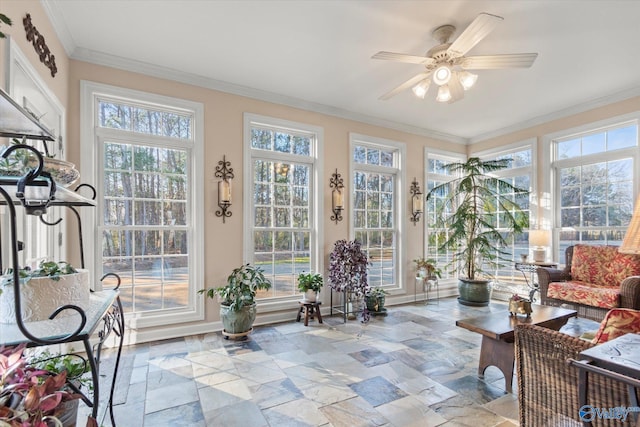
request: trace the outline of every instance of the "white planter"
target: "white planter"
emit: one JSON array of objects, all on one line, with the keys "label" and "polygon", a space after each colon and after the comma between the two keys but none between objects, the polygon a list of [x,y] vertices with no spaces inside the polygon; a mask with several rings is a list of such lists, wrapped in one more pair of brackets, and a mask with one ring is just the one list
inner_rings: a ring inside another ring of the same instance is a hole
[{"label": "white planter", "polygon": [[308,302],[316,302],[318,294],[318,292],[311,290],[307,290],[303,295],[303,301]]},{"label": "white planter", "polygon": [[[21,299],[21,308],[22,318],[25,322],[45,320],[60,306],[71,304],[87,309],[90,295],[89,270],[78,270],[78,273],[60,276],[60,280],[55,281],[47,277],[36,277],[20,283]],[[14,287],[12,284],[7,284],[8,277],[3,275],[1,284],[2,290],[0,297],[0,323],[15,323],[16,319]],[[72,310],[63,310],[56,318],[67,316],[77,312]]]}]

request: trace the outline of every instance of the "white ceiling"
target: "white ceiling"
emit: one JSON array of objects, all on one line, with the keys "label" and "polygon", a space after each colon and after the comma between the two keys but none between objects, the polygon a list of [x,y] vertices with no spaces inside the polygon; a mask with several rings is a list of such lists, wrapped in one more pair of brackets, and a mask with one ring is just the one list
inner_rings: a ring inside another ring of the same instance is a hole
[{"label": "white ceiling", "polygon": [[[73,58],[139,71],[236,93],[459,142],[471,142],[611,101],[640,94],[640,1],[500,0],[375,0],[214,0],[42,0],[66,49]],[[448,23],[458,27],[455,37],[481,12],[502,16],[505,20],[466,55],[539,52],[539,57],[530,69],[479,70],[477,83],[462,100],[452,104],[436,103],[434,88],[420,101],[408,90],[385,102],[377,98],[422,70],[424,66],[371,59],[372,55],[381,50],[421,55],[438,43],[430,37],[433,29]]]}]

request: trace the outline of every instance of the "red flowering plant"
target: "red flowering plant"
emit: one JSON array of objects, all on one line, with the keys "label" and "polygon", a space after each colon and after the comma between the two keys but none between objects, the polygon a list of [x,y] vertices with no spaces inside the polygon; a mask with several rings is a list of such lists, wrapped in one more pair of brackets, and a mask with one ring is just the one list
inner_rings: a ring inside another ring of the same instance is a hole
[{"label": "red flowering plant", "polygon": [[48,371],[36,368],[27,364],[24,354],[25,344],[14,347],[0,347],[0,427],[46,427],[62,425],[55,415],[57,409],[63,401],[75,399],[81,397],[64,389],[66,382],[66,370],[54,376]]}]

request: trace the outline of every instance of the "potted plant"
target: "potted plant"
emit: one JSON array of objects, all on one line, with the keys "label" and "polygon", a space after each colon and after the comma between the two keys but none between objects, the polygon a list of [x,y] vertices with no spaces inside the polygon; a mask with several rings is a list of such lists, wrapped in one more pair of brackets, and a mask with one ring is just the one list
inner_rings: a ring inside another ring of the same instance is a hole
[{"label": "potted plant", "polygon": [[199,293],[204,294],[210,298],[219,297],[220,303],[220,316],[224,327],[223,334],[227,338],[231,336],[245,336],[251,332],[256,315],[256,307],[255,298],[257,290],[267,290],[271,288],[271,282],[265,278],[262,268],[247,264],[234,269],[227,278],[227,284],[219,288],[200,289]]},{"label": "potted plant", "polygon": [[372,312],[374,315],[381,314],[386,314],[386,308],[384,308],[386,294],[388,296],[388,292],[381,287],[377,286],[369,289],[365,295],[366,306],[368,311]]},{"label": "potted plant", "polygon": [[[79,393],[83,387],[89,390],[93,390],[93,383],[90,377],[84,375],[91,371],[91,367],[88,360],[80,355],[71,353],[67,354],[54,354],[46,348],[27,358],[27,364],[37,369],[46,371],[50,374],[55,376],[64,372],[67,381],[61,390],[71,393]],[[71,426],[75,426],[78,414],[79,399],[72,399],[61,402],[59,409],[55,413],[56,418],[62,423],[63,427]]]},{"label": "potted plant", "polygon": [[[351,241],[339,240],[334,243],[334,248],[330,255],[329,276],[328,278],[329,284],[333,290],[345,293],[345,309],[355,301],[349,301],[351,297],[356,301],[362,299],[369,289],[367,278],[367,274],[368,258],[366,253],[362,250],[361,245],[357,240]],[[369,315],[365,305],[362,311],[363,313],[363,321],[369,321]]]},{"label": "potted plant", "polygon": [[[36,427],[63,426],[60,417],[64,417],[66,409],[65,402],[76,400],[81,396],[65,390],[66,378],[66,371],[54,375],[47,371],[28,364],[23,353],[26,345],[22,344],[16,347],[3,347],[0,351],[0,424],[6,426],[27,426]],[[86,425],[98,425],[89,421]]]},{"label": "potted plant", "polygon": [[[23,321],[35,321],[46,320],[58,308],[65,305],[74,305],[87,308],[90,296],[89,271],[74,268],[71,264],[64,262],[42,261],[36,269],[25,268],[19,270],[21,297],[21,316]],[[9,269],[7,275],[0,277],[0,287],[4,290],[0,296],[0,323],[14,323],[16,319],[15,304],[15,287],[13,281],[12,269]],[[74,314],[73,310],[64,310],[57,316],[58,318]]]},{"label": "potted plant", "polygon": [[436,261],[430,258],[426,260],[423,256],[412,261],[416,264],[416,277],[423,279],[430,277],[434,277],[441,278],[441,270],[436,265]]},{"label": "potted plant", "polygon": [[318,273],[303,273],[305,272],[299,274],[298,279],[298,290],[303,293],[303,301],[308,302],[316,302],[318,294],[323,286],[323,280],[322,276]]},{"label": "potted plant", "polygon": [[439,250],[449,249],[453,251],[452,263],[461,266],[458,289],[460,295],[459,302],[463,304],[485,306],[490,302],[492,270],[500,267],[502,263],[510,260],[503,248],[507,246],[513,233],[521,233],[528,225],[528,216],[523,213],[516,200],[529,194],[528,190],[519,188],[504,180],[498,178],[491,173],[506,168],[510,165],[511,159],[506,158],[485,161],[473,156],[465,162],[456,162],[444,165],[443,169],[456,178],[436,186],[427,193],[427,200],[437,196],[436,227],[446,230],[446,235]]}]

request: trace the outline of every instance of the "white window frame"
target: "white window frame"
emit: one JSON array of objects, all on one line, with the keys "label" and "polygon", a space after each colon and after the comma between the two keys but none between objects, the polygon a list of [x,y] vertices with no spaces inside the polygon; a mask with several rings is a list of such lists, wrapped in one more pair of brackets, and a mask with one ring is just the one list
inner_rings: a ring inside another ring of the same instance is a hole
[{"label": "white window frame", "polygon": [[[394,219],[397,235],[396,248],[397,246],[396,273],[393,285],[384,285],[383,287],[392,294],[398,294],[407,289],[404,278],[404,262],[406,250],[405,246],[404,231],[409,220],[406,206],[408,190],[406,175],[406,143],[355,133],[349,133],[349,168],[347,193],[353,201],[353,191],[355,184],[353,179],[355,170],[359,170],[383,173],[394,173],[396,177],[393,200],[394,206]],[[396,151],[394,168],[357,163],[353,159],[354,146],[365,146],[385,150]],[[355,237],[355,215],[352,201],[348,206],[349,216],[349,236],[352,241]]]},{"label": "white window frame", "polygon": [[[446,161],[451,163],[456,162],[464,162],[467,158],[465,154],[458,153],[426,147],[424,150],[424,174],[423,178],[425,198],[429,190],[428,186],[429,180],[441,180],[445,182],[454,178],[453,176],[441,175],[430,173],[428,169],[429,161],[433,159]],[[444,268],[446,265],[437,265],[442,269],[443,279],[439,281],[439,285],[448,288],[452,288],[457,287],[457,275],[448,275]],[[426,217],[424,217],[424,234],[423,244],[424,242],[423,252],[426,258],[432,257],[428,251],[429,235],[429,230]],[[425,215],[427,214],[428,202],[425,201]]]},{"label": "white window frame", "polygon": [[[187,233],[189,245],[189,292],[187,306],[181,309],[170,309],[144,313],[127,313],[125,317],[129,328],[142,328],[168,325],[204,320],[204,298],[198,296],[197,291],[203,288],[204,278],[204,239],[197,238],[196,227],[202,227],[204,223],[204,106],[200,103],[103,84],[81,80],[80,120],[82,180],[97,189],[98,208],[83,208],[80,212],[84,230],[94,230],[84,234],[85,248],[95,248],[86,252],[86,264],[90,270],[96,291],[103,289],[96,275],[103,270],[98,264],[102,247],[98,217],[102,215],[99,201],[104,199],[99,183],[102,154],[97,148],[102,147],[98,138],[107,137],[122,140],[124,135],[117,129],[98,128],[98,112],[96,107],[99,97],[136,101],[155,105],[173,110],[183,110],[193,114],[193,133],[191,141],[185,141],[185,148],[191,150],[190,168],[192,175],[189,198],[191,204],[188,209],[189,225]],[[161,141],[164,137],[149,135],[146,141],[152,140]],[[128,135],[126,140],[142,139],[143,135]]]},{"label": "white window frame", "polygon": [[[530,206],[529,229],[549,229],[548,224],[542,224],[540,220],[541,217],[540,206],[544,196],[538,192],[537,178],[537,170],[538,146],[536,138],[529,138],[529,139],[517,142],[504,146],[472,153],[471,157],[478,157],[484,160],[494,159],[498,157],[512,153],[529,149],[531,150],[531,165],[527,167],[513,168],[506,169],[494,172],[495,175],[501,178],[512,178],[512,177],[525,174],[526,170],[529,170],[530,180],[529,196]],[[511,279],[520,278],[522,273],[515,271],[515,264],[511,264],[512,270]],[[514,254],[514,263],[519,260],[518,254]],[[506,270],[509,266],[505,264],[502,270]],[[530,252],[528,257],[533,257]],[[502,275],[500,278],[505,279]]]},{"label": "white window frame", "polygon": [[[243,192],[243,221],[245,225],[243,239],[243,251],[244,263],[252,263],[254,258],[254,245],[253,238],[254,226],[253,203],[253,161],[255,157],[271,159],[281,161],[299,161],[301,156],[263,150],[253,150],[251,146],[251,129],[253,124],[305,132],[315,134],[315,139],[309,158],[312,164],[310,206],[310,246],[310,262],[312,271],[324,275],[323,236],[323,187],[322,160],[319,153],[323,152],[324,128],[298,122],[250,113],[244,113],[243,138],[244,153],[243,172],[243,182],[247,183]],[[299,294],[290,296],[256,300],[262,313],[290,309],[298,306]]]},{"label": "white window frame", "polygon": [[[570,159],[557,163],[554,150],[555,141],[564,140],[580,134],[593,133],[621,125],[635,123],[638,128],[638,136],[640,140],[640,111],[626,114],[551,133],[543,136],[543,153],[542,170],[547,170],[551,173],[542,175],[542,186],[544,193],[550,195],[549,199],[546,205],[541,206],[543,214],[542,221],[550,225],[552,230],[552,247],[553,261],[560,263],[565,262],[564,255],[558,253],[560,225],[560,204],[559,200],[560,194],[558,190],[556,165],[568,166],[570,161],[576,164],[584,163],[577,159]],[[596,158],[601,161],[615,160],[621,154],[626,152],[628,157],[634,158],[633,183],[633,194],[637,195],[640,190],[640,141],[636,147],[585,156],[588,162],[589,157]]]}]

